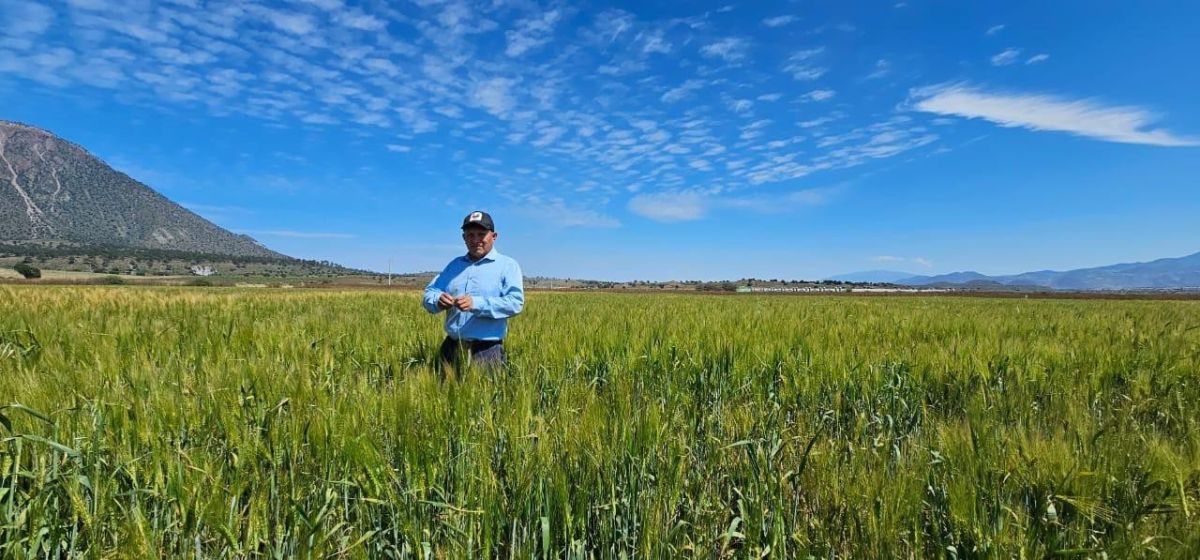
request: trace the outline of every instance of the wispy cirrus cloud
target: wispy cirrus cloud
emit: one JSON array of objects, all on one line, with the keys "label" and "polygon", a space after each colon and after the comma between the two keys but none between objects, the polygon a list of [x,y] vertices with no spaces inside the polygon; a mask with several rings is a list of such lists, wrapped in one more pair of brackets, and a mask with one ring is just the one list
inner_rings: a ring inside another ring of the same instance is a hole
[{"label": "wispy cirrus cloud", "polygon": [[1044,62],[1050,58],[1048,54],[1042,53],[1031,56],[1029,59],[1028,58],[1025,64],[1028,65],[1036,64]]},{"label": "wispy cirrus cloud", "polygon": [[742,210],[762,214],[779,214],[793,212],[801,208],[826,204],[844,190],[844,186],[822,188],[814,188],[781,193],[723,194],[717,189],[682,191],[637,195],[628,202],[628,210],[650,220],[668,223],[699,220],[704,218],[714,211],[724,209]]},{"label": "wispy cirrus cloud", "polygon": [[990,59],[991,64],[995,66],[1005,66],[1010,65],[1016,62],[1021,53],[1021,50],[1016,48],[1008,48],[1003,51],[992,56]]},{"label": "wispy cirrus cloud", "polygon": [[792,15],[782,15],[780,16],[770,17],[762,20],[763,25],[770,27],[781,27],[796,22],[799,18]]},{"label": "wispy cirrus cloud", "polygon": [[517,23],[515,28],[506,32],[507,44],[505,52],[509,57],[516,57],[541,46],[551,41],[553,31],[562,14],[559,10],[551,10],[525,19]]},{"label": "wispy cirrus cloud", "polygon": [[667,103],[673,103],[682,100],[687,97],[693,92],[700,90],[704,85],[704,81],[693,79],[689,79],[678,86],[670,89],[660,96],[661,101]]},{"label": "wispy cirrus cloud", "polygon": [[892,70],[890,62],[886,59],[880,59],[875,63],[874,71],[866,76],[867,80],[883,78],[888,75]]},{"label": "wispy cirrus cloud", "polygon": [[666,193],[640,194],[632,198],[628,203],[628,208],[631,212],[652,220],[663,222],[678,222],[696,220],[702,218],[707,214],[709,207],[704,194],[683,192],[681,193]]},{"label": "wispy cirrus cloud", "polygon": [[815,80],[821,77],[827,72],[827,68],[821,66],[814,63],[815,59],[822,55],[825,51],[824,47],[804,49],[792,53],[783,67],[783,71],[791,75],[795,80],[804,81],[810,81]]},{"label": "wispy cirrus cloud", "polygon": [[[487,193],[516,207],[541,209],[531,214],[556,224],[619,228],[621,211],[679,217],[722,211],[768,211],[757,190],[829,170],[855,166],[920,148],[936,138],[916,122],[867,123],[879,117],[853,114],[854,95],[829,108],[836,92],[824,80],[838,60],[835,46],[808,45],[799,50],[760,49],[716,11],[655,21],[615,8],[592,13],[559,3],[544,5],[465,0],[418,1],[402,10],[386,3],[304,0],[282,4],[210,0],[201,10],[184,2],[147,2],[148,9],[134,13],[109,0],[71,0],[70,6],[1,0],[0,4],[50,16],[0,30],[0,73],[58,88],[82,87],[90,95],[120,94],[120,102],[215,116],[243,115],[273,128],[303,131],[338,130],[394,155],[383,166],[403,161],[414,173],[445,178],[451,189]],[[252,187],[294,193],[303,187],[274,169],[259,168]],[[793,15],[749,20],[761,33],[800,21]],[[855,32],[853,25],[834,21],[811,32]],[[37,42],[14,35],[13,29],[42,34]],[[676,200],[674,205],[651,205],[659,194]],[[710,193],[699,186],[721,184],[721,193]],[[706,193],[693,205],[687,201],[697,191]]]},{"label": "wispy cirrus cloud", "polygon": [[472,101],[477,105],[498,118],[506,118],[516,105],[516,101],[511,89],[517,81],[513,79],[496,77],[488,79],[477,84],[472,92]]},{"label": "wispy cirrus cloud", "polygon": [[806,102],[813,101],[817,102],[832,99],[836,94],[835,90],[823,89],[816,89],[799,96],[798,100]]},{"label": "wispy cirrus cloud", "polygon": [[55,18],[54,10],[39,3],[22,0],[0,0],[0,21],[7,33],[11,34],[17,37],[31,37],[40,35],[49,29]]},{"label": "wispy cirrus cloud", "polygon": [[733,37],[727,37],[701,47],[699,51],[702,55],[711,58],[718,58],[728,62],[736,62],[744,59],[747,55],[749,48],[749,43],[744,39]]},{"label": "wispy cirrus cloud", "polygon": [[912,90],[908,104],[915,110],[935,114],[984,119],[1004,127],[1026,128],[1031,130],[1063,132],[1089,138],[1113,142],[1175,147],[1200,145],[1200,139],[1176,135],[1166,130],[1150,128],[1157,119],[1157,115],[1146,109],[1134,106],[1108,106],[1091,99],[1072,99],[1054,95],[987,91],[967,84],[946,84]]}]

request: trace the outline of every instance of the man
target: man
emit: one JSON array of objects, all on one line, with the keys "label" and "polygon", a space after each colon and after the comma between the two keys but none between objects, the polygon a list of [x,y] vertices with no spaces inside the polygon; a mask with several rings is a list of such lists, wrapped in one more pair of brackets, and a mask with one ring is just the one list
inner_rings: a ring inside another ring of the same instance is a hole
[{"label": "man", "polygon": [[478,365],[492,366],[504,365],[507,361],[503,343],[507,330],[507,319],[520,313],[524,304],[523,281],[518,262],[493,249],[497,235],[491,215],[475,210],[463,219],[462,236],[467,248],[467,254],[452,260],[426,288],[423,300],[424,308],[431,313],[447,312],[444,329],[447,335],[440,348],[440,354],[443,361],[457,368],[465,358]]}]

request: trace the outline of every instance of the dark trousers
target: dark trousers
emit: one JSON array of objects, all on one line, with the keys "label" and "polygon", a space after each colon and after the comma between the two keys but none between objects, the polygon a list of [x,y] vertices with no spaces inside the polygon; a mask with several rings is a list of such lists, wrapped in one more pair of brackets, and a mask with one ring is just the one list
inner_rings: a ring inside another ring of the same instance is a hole
[{"label": "dark trousers", "polygon": [[459,341],[446,336],[440,347],[440,355],[442,360],[456,369],[460,369],[468,363],[486,367],[493,367],[504,366],[507,362],[507,357],[502,341]]}]

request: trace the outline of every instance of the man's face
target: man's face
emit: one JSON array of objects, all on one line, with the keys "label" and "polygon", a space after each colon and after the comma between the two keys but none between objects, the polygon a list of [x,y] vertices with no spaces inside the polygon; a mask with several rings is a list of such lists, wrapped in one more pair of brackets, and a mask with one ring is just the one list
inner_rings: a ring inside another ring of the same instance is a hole
[{"label": "man's face", "polygon": [[487,254],[492,250],[497,234],[482,227],[469,226],[463,230],[463,239],[466,245],[468,252],[468,257],[473,260],[478,259]]}]

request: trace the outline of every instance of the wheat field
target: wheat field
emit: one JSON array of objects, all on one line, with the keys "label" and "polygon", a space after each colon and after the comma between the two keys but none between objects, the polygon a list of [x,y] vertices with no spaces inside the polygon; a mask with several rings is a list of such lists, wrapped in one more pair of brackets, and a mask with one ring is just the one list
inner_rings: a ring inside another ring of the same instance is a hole
[{"label": "wheat field", "polygon": [[512,322],[507,370],[469,370],[459,380],[442,382],[435,366],[441,321],[421,310],[417,292],[264,290],[208,288],[0,286],[0,558],[298,558],[659,558],[1200,557],[1200,302],[1003,299],[944,297],[833,297],[530,293],[526,311]]}]

